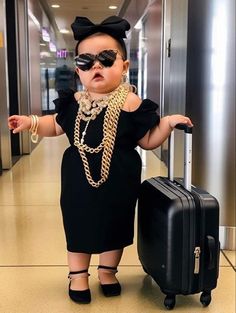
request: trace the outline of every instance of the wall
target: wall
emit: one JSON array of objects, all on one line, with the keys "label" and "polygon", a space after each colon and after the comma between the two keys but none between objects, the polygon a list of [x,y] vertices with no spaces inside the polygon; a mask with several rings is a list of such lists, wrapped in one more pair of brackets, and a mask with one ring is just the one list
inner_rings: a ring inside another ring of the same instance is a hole
[{"label": "wall", "polygon": [[152,3],[148,8],[146,15],[146,28],[145,37],[147,37],[147,49],[148,53],[147,64],[147,94],[150,99],[156,102],[160,105],[161,99],[161,89],[160,91],[161,83],[161,67],[162,49],[161,51],[162,45],[162,1],[158,0]]},{"label": "wall", "polygon": [[[41,82],[40,67],[40,40],[41,32],[40,25],[31,18],[33,17],[29,15],[28,18],[29,40],[29,59],[30,81],[30,99],[31,113],[41,115],[41,87],[40,80]],[[29,4],[29,9],[34,17],[35,17],[41,25],[42,19],[42,12],[38,2],[30,1]]]},{"label": "wall", "polygon": [[141,1],[134,1],[136,0],[130,2],[124,17],[129,21],[132,28],[141,19],[143,23],[144,33],[145,38],[144,41],[148,55],[147,60],[147,69],[146,67],[147,75],[147,93],[148,97],[159,104],[160,104],[161,100],[161,59],[162,37],[162,0],[148,1],[143,0]]},{"label": "wall", "polygon": [[148,0],[131,0],[125,12],[123,17],[128,20],[131,26],[131,28],[133,28],[140,18],[143,16],[147,6],[149,2]]},{"label": "wall", "polygon": [[[187,112],[193,117],[193,121],[195,125],[193,138],[194,156],[193,178],[195,183],[205,188],[211,193],[216,196],[220,203],[220,225],[229,229],[229,233],[234,233],[234,235],[228,235],[233,238],[232,244],[235,250],[235,230],[236,226],[235,215],[235,0],[198,0],[200,1],[189,0],[188,37],[187,78],[187,92],[186,96],[187,106]],[[222,237],[222,245],[224,241]]]},{"label": "wall", "polygon": [[2,168],[10,168],[12,164],[11,154],[10,135],[7,124],[7,118],[9,115],[9,107],[8,84],[8,74],[7,53],[7,45],[6,22],[6,15],[5,0],[0,0],[0,65],[1,69],[0,92],[1,96],[0,101],[0,150],[2,162]]},{"label": "wall", "polygon": [[[17,38],[18,64],[17,70],[18,76],[18,90],[19,108],[20,114],[27,115],[30,113],[29,84],[29,57],[28,34],[28,9],[27,0],[17,0],[16,3],[17,17],[16,15],[17,34]],[[22,154],[30,153],[31,149],[31,145],[28,131],[20,134],[21,136]]]},{"label": "wall", "polygon": [[[186,114],[186,101],[185,97],[186,91],[186,72],[187,40],[188,7],[188,0],[167,0],[167,6],[170,6],[171,15],[170,18],[170,31],[171,45],[169,71],[168,111],[164,114]],[[175,163],[174,169],[176,177],[183,177],[183,155],[184,147],[183,132],[176,131],[174,135],[175,137]]]},{"label": "wall", "polygon": [[[8,169],[19,159],[20,155],[31,152],[32,148],[28,132],[24,132],[16,135],[11,134],[7,126],[7,119],[10,114],[23,114],[27,115],[31,113],[31,109],[29,103],[31,95],[33,106],[32,112],[39,113],[41,108],[40,97],[40,86],[39,53],[38,51],[40,42],[38,37],[32,36],[32,32],[33,26],[31,26],[31,31],[28,32],[29,27],[28,20],[28,0],[22,0],[17,1],[11,0],[7,2],[1,1],[0,13],[2,16],[1,20],[3,32],[4,46],[1,50],[2,60],[2,72],[4,75],[1,82],[3,102],[1,106],[1,150],[2,161],[4,169]],[[34,8],[37,4],[34,1]],[[31,46],[27,45],[30,41]],[[37,31],[37,36],[39,35],[39,31]],[[29,50],[31,54],[29,57]],[[12,21],[14,18],[14,24]]]},{"label": "wall", "polygon": [[0,125],[1,156],[3,168],[8,169],[17,161],[22,154],[26,154],[31,152],[35,145],[31,143],[29,132],[23,132],[13,136],[9,131],[7,125],[7,117],[11,114],[25,114],[23,115],[35,114],[42,115],[41,84],[40,53],[41,27],[46,25],[51,31],[51,27],[40,5],[39,1],[27,0],[10,0],[6,1],[0,0],[0,40],[1,45],[0,50],[0,60],[2,75],[3,78],[0,83],[1,95],[0,117],[1,121]]},{"label": "wall", "polygon": [[[155,9],[152,13],[150,2],[148,7],[147,1],[132,1],[126,16],[134,24],[140,18],[145,16],[145,39],[150,43],[147,50],[148,54],[147,69],[148,89],[147,96],[153,98],[156,102],[162,94],[161,102],[164,115],[176,113],[189,115],[192,119],[194,124],[193,139],[193,183],[207,190],[219,200],[220,206],[221,243],[223,248],[235,249],[236,222],[235,217],[235,0],[198,0],[164,0],[163,5],[165,12],[154,12],[162,1],[151,1]],[[176,131],[175,138],[175,176],[182,176],[183,170],[183,140],[182,133]],[[170,58],[166,58],[165,51],[168,35],[171,40],[171,53]],[[162,27],[159,19],[161,15],[164,22]],[[157,66],[161,60],[163,68]],[[163,33],[163,43],[159,38]],[[168,147],[164,145],[166,152]]]}]

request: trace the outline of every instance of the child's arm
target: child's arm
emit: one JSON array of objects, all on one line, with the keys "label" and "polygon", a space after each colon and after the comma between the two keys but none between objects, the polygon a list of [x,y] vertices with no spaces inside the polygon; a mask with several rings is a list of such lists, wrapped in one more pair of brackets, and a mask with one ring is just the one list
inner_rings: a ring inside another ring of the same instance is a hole
[{"label": "child's arm", "polygon": [[[57,123],[55,119],[56,115],[56,114],[52,115],[47,115],[40,117],[39,118],[39,124],[37,132],[38,135],[48,137],[54,136],[58,136],[64,133],[62,129]],[[13,115],[8,118],[8,126],[10,130],[13,130],[13,134],[18,133],[24,130],[28,130],[30,129],[32,120],[30,116],[20,115]]]},{"label": "child's arm", "polygon": [[138,143],[141,148],[148,150],[154,149],[161,145],[168,137],[173,129],[177,124],[182,123],[187,125],[190,127],[194,126],[193,125],[191,121],[188,117],[181,115],[170,115],[172,116],[168,116],[161,118],[159,125],[148,131],[146,134]]}]

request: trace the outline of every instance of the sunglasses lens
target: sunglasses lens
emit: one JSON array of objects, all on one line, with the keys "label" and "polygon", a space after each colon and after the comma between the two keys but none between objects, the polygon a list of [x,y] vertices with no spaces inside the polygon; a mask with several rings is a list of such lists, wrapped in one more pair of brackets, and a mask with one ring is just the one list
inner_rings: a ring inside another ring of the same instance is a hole
[{"label": "sunglasses lens", "polygon": [[111,67],[114,63],[116,59],[117,51],[111,50],[105,50],[101,52],[100,52],[97,57],[97,58],[101,64],[105,67]]},{"label": "sunglasses lens", "polygon": [[95,58],[93,55],[89,54],[82,54],[78,56],[75,59],[76,66],[80,69],[84,71],[87,71],[93,66]]},{"label": "sunglasses lens", "polygon": [[87,53],[78,55],[75,59],[76,66],[80,69],[84,71],[87,71],[91,69],[96,59],[105,67],[111,67],[114,63],[116,59],[117,51],[111,50],[105,50],[96,55],[95,55]]}]

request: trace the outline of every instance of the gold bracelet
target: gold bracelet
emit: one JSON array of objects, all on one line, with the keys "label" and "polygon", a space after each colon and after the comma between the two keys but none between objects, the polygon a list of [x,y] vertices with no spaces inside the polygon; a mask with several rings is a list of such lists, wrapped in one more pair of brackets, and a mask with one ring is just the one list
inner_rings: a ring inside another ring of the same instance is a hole
[{"label": "gold bracelet", "polygon": [[31,133],[31,140],[33,143],[37,143],[39,137],[37,133],[39,125],[39,117],[36,115],[30,115],[31,119],[31,126],[29,130]]}]

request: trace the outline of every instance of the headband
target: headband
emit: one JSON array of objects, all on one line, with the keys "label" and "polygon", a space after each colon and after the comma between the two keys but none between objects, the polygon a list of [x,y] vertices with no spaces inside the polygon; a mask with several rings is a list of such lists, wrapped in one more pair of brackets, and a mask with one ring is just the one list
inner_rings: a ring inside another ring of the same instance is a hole
[{"label": "headband", "polygon": [[129,30],[130,28],[130,24],[126,20],[121,18],[117,16],[111,16],[107,18],[99,24],[95,24],[91,22],[88,18],[84,17],[77,16],[74,21],[71,25],[72,31],[73,29],[74,39],[79,42],[86,38],[87,37],[95,33],[100,32],[105,33],[113,37],[119,41],[123,41],[122,37],[123,38],[127,38],[125,32]]}]

